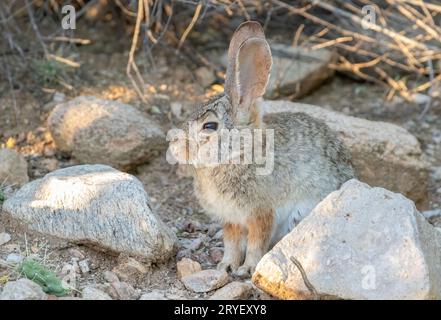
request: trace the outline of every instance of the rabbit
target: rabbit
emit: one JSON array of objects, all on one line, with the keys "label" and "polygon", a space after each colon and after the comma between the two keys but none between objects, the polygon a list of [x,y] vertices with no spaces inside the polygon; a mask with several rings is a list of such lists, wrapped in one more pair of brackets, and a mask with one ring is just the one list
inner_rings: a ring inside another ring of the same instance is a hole
[{"label": "rabbit", "polygon": [[[192,166],[195,194],[206,213],[215,218],[223,225],[224,255],[217,268],[232,272],[239,277],[251,276],[257,264],[270,247],[282,238],[326,196],[331,192],[339,188],[342,183],[354,177],[350,155],[336,135],[326,124],[303,113],[292,113],[286,112],[263,115],[264,102],[262,98],[268,82],[272,63],[272,55],[261,26],[258,22],[250,21],[240,25],[233,34],[228,51],[228,63],[225,84],[225,92],[199,107],[190,118],[190,122],[195,124],[193,134],[189,133],[189,128],[185,127],[185,135],[170,137],[169,153],[180,163],[187,163],[190,156],[189,143],[192,139],[197,140],[198,152],[218,143],[215,138],[221,130],[272,129],[274,133],[273,152],[274,157],[273,171],[269,174],[257,174],[258,163],[212,163],[208,165],[196,162]],[[241,153],[238,158],[243,159]]]}]

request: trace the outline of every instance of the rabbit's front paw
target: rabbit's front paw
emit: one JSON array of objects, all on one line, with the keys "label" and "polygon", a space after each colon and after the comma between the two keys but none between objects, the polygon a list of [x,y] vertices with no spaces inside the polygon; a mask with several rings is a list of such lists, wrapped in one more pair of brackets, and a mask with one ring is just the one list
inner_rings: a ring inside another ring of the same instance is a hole
[{"label": "rabbit's front paw", "polygon": [[233,271],[233,275],[238,277],[242,279],[247,278],[248,278],[254,273],[255,267],[256,266],[247,265],[245,264],[241,266],[234,272]]},{"label": "rabbit's front paw", "polygon": [[232,261],[228,260],[222,260],[217,266],[217,270],[224,270],[228,272],[228,271],[232,271],[233,272],[237,270],[239,266],[239,263],[237,262]]}]

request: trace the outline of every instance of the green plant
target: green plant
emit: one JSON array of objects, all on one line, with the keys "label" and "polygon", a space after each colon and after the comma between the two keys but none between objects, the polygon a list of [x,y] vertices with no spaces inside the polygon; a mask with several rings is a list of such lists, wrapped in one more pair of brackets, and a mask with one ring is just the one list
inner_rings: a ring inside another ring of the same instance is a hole
[{"label": "green plant", "polygon": [[40,60],[34,60],[34,69],[37,75],[43,82],[50,83],[56,83],[59,78],[65,73],[66,69],[65,65],[53,60],[49,60],[44,59]]},{"label": "green plant", "polygon": [[62,282],[56,275],[56,274],[38,262],[32,259],[26,259],[17,267],[17,271],[24,276],[29,279],[35,282],[41,286],[44,292],[57,296],[66,296],[70,291],[62,286]]},{"label": "green plant", "polygon": [[5,196],[2,189],[0,187],[0,206],[5,200]]}]

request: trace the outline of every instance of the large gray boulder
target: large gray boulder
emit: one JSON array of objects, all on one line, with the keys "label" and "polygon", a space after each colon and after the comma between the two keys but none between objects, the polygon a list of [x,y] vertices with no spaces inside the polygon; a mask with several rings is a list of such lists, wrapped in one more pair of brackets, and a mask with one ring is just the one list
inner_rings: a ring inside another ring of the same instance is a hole
[{"label": "large gray boulder", "polygon": [[28,168],[27,163],[23,156],[21,154],[14,150],[6,148],[0,148],[0,185],[9,185],[20,186],[28,182],[29,180],[27,169]]},{"label": "large gray boulder", "polygon": [[100,99],[89,96],[80,96],[74,99],[56,106],[48,118],[49,129],[58,148],[63,151],[71,154],[83,163],[97,163],[106,164],[121,169],[129,169],[145,162],[158,154],[166,145],[165,135],[160,127],[135,108],[129,105],[120,102]]},{"label": "large gray boulder", "polygon": [[88,244],[139,258],[144,261],[149,262],[167,260],[175,251],[175,235],[152,211],[149,204],[149,198],[143,187],[142,183],[135,177],[103,165],[80,165],[54,171],[39,179],[26,184],[4,203],[3,210],[13,218],[23,222],[29,229],[42,233],[75,242]]},{"label": "large gray boulder", "polygon": [[[441,299],[441,233],[428,223],[416,209],[413,202],[401,195],[382,188],[373,188],[354,179],[345,183],[341,189],[330,194],[290,233],[285,237],[268,253],[260,261],[253,276],[254,283],[263,290],[281,299],[307,299],[316,297],[313,287],[321,298],[364,299]],[[308,281],[303,280],[301,272],[302,267]],[[300,262],[300,269],[294,261]],[[305,285],[309,281],[312,287]]]},{"label": "large gray boulder", "polygon": [[307,94],[322,84],[326,80],[334,75],[335,71],[328,66],[337,60],[334,52],[325,49],[315,50],[310,50],[300,47],[289,46],[282,44],[272,43],[271,47],[273,62],[271,73],[265,96],[266,98],[273,99],[288,96],[292,99],[301,97]]},{"label": "large gray boulder", "polygon": [[266,113],[290,112],[303,112],[315,118],[322,120],[332,129],[337,132],[352,155],[352,162],[359,180],[374,186],[382,187],[400,193],[413,200],[419,209],[427,209],[428,199],[427,186],[428,182],[428,172],[426,164],[421,158],[422,152],[418,140],[405,129],[396,125],[384,122],[379,122],[348,116],[313,105],[283,101],[265,101],[264,106]]}]

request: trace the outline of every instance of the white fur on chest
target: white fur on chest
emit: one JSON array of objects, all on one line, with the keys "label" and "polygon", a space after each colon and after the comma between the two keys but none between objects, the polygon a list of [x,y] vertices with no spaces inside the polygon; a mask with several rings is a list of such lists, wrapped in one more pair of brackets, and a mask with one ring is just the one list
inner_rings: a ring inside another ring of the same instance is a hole
[{"label": "white fur on chest", "polygon": [[[247,228],[247,220],[253,213],[239,207],[230,199],[225,199],[223,195],[213,186],[206,188],[199,188],[196,184],[196,193],[206,213],[222,223],[227,223],[239,224]],[[299,201],[289,200],[275,208],[275,214],[273,223],[272,244],[274,244],[293,229],[303,218],[309,214],[311,210],[315,207],[319,200],[306,198]]]},{"label": "white fur on chest", "polygon": [[250,213],[243,209],[238,207],[234,202],[229,199],[225,199],[224,196],[217,191],[216,188],[205,188],[202,190],[197,190],[196,193],[199,199],[202,206],[207,213],[215,219],[223,223],[227,223],[239,224],[245,226]]}]

